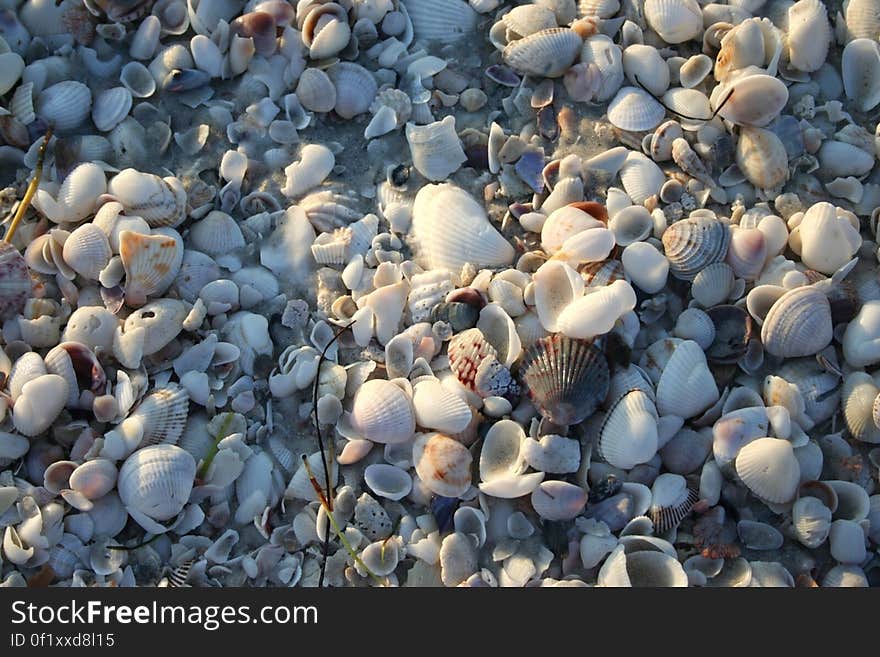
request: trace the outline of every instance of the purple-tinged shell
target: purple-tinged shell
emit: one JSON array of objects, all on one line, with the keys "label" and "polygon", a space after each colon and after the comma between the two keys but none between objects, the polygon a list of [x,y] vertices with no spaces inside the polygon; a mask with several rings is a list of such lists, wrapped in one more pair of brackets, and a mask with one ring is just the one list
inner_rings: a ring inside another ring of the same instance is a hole
[{"label": "purple-tinged shell", "polygon": [[513,72],[513,70],[506,66],[502,65],[493,65],[486,69],[485,74],[493,81],[503,86],[510,87],[516,87],[520,84],[521,80],[517,74]]},{"label": "purple-tinged shell", "polygon": [[21,313],[28,298],[32,292],[32,284],[27,265],[22,255],[13,245],[6,242],[0,242],[0,319],[6,319]]}]

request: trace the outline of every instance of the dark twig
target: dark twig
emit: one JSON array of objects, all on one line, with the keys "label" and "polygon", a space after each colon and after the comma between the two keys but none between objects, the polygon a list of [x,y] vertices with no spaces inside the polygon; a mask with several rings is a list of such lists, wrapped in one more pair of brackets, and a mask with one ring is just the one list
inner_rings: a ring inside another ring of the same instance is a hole
[{"label": "dark twig", "polygon": [[646,88],[640,80],[634,75],[634,80],[639,87],[651,96],[669,112],[687,120],[702,121],[707,122],[713,120],[731,98],[735,90],[734,88],[731,88],[722,101],[712,113],[710,117],[694,117],[686,115],[671,108],[659,97]]},{"label": "dark twig", "polygon": [[[321,368],[326,359],[326,355],[331,347],[345,331],[349,330],[356,320],[354,320],[337,331],[321,352],[313,389],[313,413],[317,439],[325,474],[326,494],[326,508],[328,515],[332,515],[333,507],[333,494],[330,475],[330,468],[318,418],[318,391]],[[318,587],[323,587],[329,551],[330,525],[328,524],[325,529],[325,534],[323,538],[323,554],[319,578]]]}]

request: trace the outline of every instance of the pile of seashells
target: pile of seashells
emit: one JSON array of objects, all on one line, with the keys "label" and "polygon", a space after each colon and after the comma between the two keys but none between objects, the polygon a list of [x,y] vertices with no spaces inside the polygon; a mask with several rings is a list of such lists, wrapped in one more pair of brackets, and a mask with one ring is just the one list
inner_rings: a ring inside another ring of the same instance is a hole
[{"label": "pile of seashells", "polygon": [[[7,220],[0,250],[0,520],[3,586],[880,586],[880,279],[878,275],[880,51],[880,0],[728,0],[727,4],[682,0],[67,0],[1,0],[0,18],[0,205]],[[43,171],[29,207],[24,188]]]}]

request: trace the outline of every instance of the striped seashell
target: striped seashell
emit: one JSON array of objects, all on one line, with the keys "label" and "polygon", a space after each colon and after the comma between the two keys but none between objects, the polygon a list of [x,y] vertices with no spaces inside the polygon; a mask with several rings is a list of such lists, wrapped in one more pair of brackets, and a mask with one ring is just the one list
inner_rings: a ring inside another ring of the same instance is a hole
[{"label": "striped seashell", "polygon": [[107,189],[104,171],[98,164],[91,162],[85,162],[78,165],[68,174],[54,199],[44,190],[38,188],[34,198],[34,204],[41,213],[55,223],[76,223],[93,213],[99,198]]},{"label": "striped seashell", "polygon": [[609,409],[599,433],[598,446],[599,454],[612,466],[626,470],[630,469],[639,464],[649,462],[658,451],[658,442],[657,423],[659,418],[654,403],[648,395],[641,390],[631,390],[625,394]]},{"label": "striped seashell", "polygon": [[173,282],[173,288],[182,299],[190,303],[194,303],[203,287],[207,284],[220,278],[220,269],[214,259],[204,253],[189,249],[183,251],[181,265]]},{"label": "striped seashell", "polygon": [[577,7],[578,16],[583,17],[611,18],[616,15],[620,8],[620,4],[619,0],[577,0]]},{"label": "striped seashell", "polygon": [[449,43],[461,40],[476,31],[479,15],[464,0],[400,0],[412,24],[413,35],[416,39],[428,42],[436,42]]},{"label": "striped seashell", "polygon": [[699,498],[699,493],[688,487],[687,482],[683,476],[670,473],[665,473],[658,476],[652,485],[652,497],[651,506],[646,515],[652,520],[655,532],[662,534],[677,527],[681,521],[690,513]]},{"label": "striped seashell", "polygon": [[126,302],[132,306],[140,306],[147,302],[147,298],[161,294],[172,284],[180,271],[184,255],[183,240],[161,234],[146,235],[124,229],[119,235],[120,255],[126,276],[125,287]]},{"label": "striped seashell", "polygon": [[650,94],[639,88],[626,86],[620,89],[608,105],[607,113],[608,121],[614,126],[622,130],[633,132],[640,132],[654,129],[661,123],[666,113],[662,105],[653,98]]},{"label": "striped seashell", "polygon": [[55,127],[56,132],[66,132],[77,128],[87,119],[92,108],[92,99],[91,92],[87,86],[79,82],[71,80],[63,80],[43,90],[37,98],[35,106],[36,115]]},{"label": "striped seashell", "polygon": [[126,88],[122,86],[108,89],[100,93],[95,99],[91,112],[93,122],[99,131],[108,132],[118,125],[128,114],[132,106],[132,93]]},{"label": "striped seashell", "polygon": [[841,402],[845,424],[851,435],[859,441],[870,443],[880,443],[880,429],[873,420],[873,411],[874,403],[880,390],[871,376],[863,372],[852,372],[844,378],[841,396]]},{"label": "striped seashell", "polygon": [[93,224],[86,223],[75,229],[65,240],[62,253],[65,263],[69,266],[78,274],[89,280],[97,280],[101,271],[109,263],[112,253],[110,245],[106,235],[101,229]]},{"label": "striped seashell", "polygon": [[513,41],[504,48],[502,55],[504,62],[518,72],[523,74],[551,78],[561,77],[575,61],[583,45],[583,38],[573,29],[556,27],[534,33],[524,38]]},{"label": "striped seashell", "polygon": [[192,456],[184,450],[173,445],[154,445],[135,452],[127,458],[120,469],[117,487],[120,499],[134,519],[141,523],[145,516],[148,520],[159,521],[171,519],[181,511],[189,498],[196,472],[196,465]]},{"label": "striped seashell", "polygon": [[714,217],[699,216],[680,220],[673,224],[663,233],[662,240],[666,256],[670,263],[670,271],[676,278],[693,281],[698,273],[713,263],[722,262],[726,257],[731,237],[729,228],[726,223]]},{"label": "striped seashell", "polygon": [[[525,37],[543,30],[557,27],[556,15],[548,8],[534,4],[527,4],[514,7],[500,18],[506,30],[516,37]],[[508,38],[508,42],[514,39]]]},{"label": "striped seashell", "polygon": [[785,358],[791,358],[816,354],[830,344],[833,334],[833,330],[830,304],[826,295],[821,291],[812,286],[803,286],[784,293],[771,307],[763,321],[761,328],[761,340],[766,351],[773,355]]},{"label": "striped seashell", "polygon": [[659,193],[666,179],[663,172],[655,162],[642,153],[631,150],[619,173],[621,181],[626,192],[635,204],[642,204],[650,198]]},{"label": "striped seashell", "polygon": [[449,341],[447,352],[451,369],[460,383],[470,390],[476,390],[476,378],[479,365],[487,358],[497,358],[497,351],[485,338],[479,328],[472,328],[456,335]]},{"label": "striped seashell", "polygon": [[527,349],[518,368],[518,375],[531,400],[543,415],[556,424],[561,425],[578,424],[593,414],[609,392],[610,374],[604,354],[589,341],[569,338],[561,335],[554,335],[539,340]]},{"label": "striped seashell", "polygon": [[691,340],[684,340],[678,344],[664,368],[657,385],[657,410],[662,415],[674,415],[685,419],[697,416],[719,400],[719,392],[707,363],[705,354],[699,345]]},{"label": "striped seashell", "polygon": [[358,390],[354,398],[351,414],[351,423],[354,430],[363,437],[374,442],[389,444],[403,442],[411,438],[415,431],[416,421],[412,403],[406,393],[394,383],[386,380],[375,379],[366,382]]},{"label": "striped seashell", "polygon": [[864,38],[875,40],[880,32],[880,3],[876,0],[849,0],[844,6],[844,12],[847,42],[856,39]]},{"label": "striped seashell", "polygon": [[414,386],[413,405],[417,424],[422,427],[454,435],[463,432],[468,426],[472,419],[472,412],[469,406],[461,397],[445,387],[436,379],[428,378],[417,382]]},{"label": "striped seashell", "polygon": [[345,119],[349,119],[360,114],[368,112],[378,91],[378,86],[371,72],[359,65],[352,62],[339,62],[329,69],[328,74],[335,88],[336,98],[334,109],[338,115]]},{"label": "striped seashell", "polygon": [[800,468],[789,441],[773,438],[763,437],[755,440],[743,447],[737,455],[735,465],[737,474],[750,491],[763,501],[775,504],[785,504],[791,502],[795,497],[800,479]]},{"label": "striped seashell", "polygon": [[295,92],[303,108],[310,111],[323,113],[331,111],[336,105],[337,92],[332,80],[323,70],[316,68],[306,68],[298,80]]},{"label": "striped seashell", "polygon": [[792,507],[792,525],[798,540],[802,545],[811,549],[817,548],[825,542],[829,535],[832,521],[832,511],[818,498],[811,496],[805,496],[798,499]]},{"label": "striped seashell", "polygon": [[591,263],[586,263],[578,267],[578,271],[588,287],[603,287],[609,285],[617,280],[627,280],[625,270],[622,264],[619,260],[604,260],[606,261]]},{"label": "striped seashell", "polygon": [[129,168],[122,171],[112,178],[108,186],[108,193],[122,204],[127,214],[142,217],[151,227],[170,226],[178,226],[186,217],[186,193],[180,180],[172,176],[161,178],[155,175]]},{"label": "striped seashell", "polygon": [[189,234],[189,242],[194,249],[209,255],[218,257],[229,253],[245,246],[245,239],[237,222],[229,215],[221,211],[211,211],[202,219],[192,224]]}]

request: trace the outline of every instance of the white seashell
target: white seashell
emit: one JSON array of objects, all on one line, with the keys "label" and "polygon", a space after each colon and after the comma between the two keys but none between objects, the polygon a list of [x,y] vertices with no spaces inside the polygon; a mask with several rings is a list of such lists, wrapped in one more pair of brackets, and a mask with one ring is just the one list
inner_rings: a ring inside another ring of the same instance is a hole
[{"label": "white seashell", "polygon": [[69,480],[70,488],[80,493],[90,500],[101,498],[108,493],[116,486],[118,472],[116,467],[110,460],[99,458],[84,462],[71,473]]},{"label": "white seashell", "polygon": [[832,519],[832,511],[818,499],[811,496],[799,498],[794,504],[791,511],[793,527],[799,542],[810,549],[814,549],[820,546],[829,537]]},{"label": "white seashell", "polygon": [[566,241],[575,236],[590,229],[604,228],[604,224],[600,221],[581,209],[566,205],[551,212],[545,221],[541,229],[541,246],[548,254],[555,254],[561,249]]},{"label": "white seashell", "polygon": [[466,447],[457,441],[444,435],[436,434],[423,434],[417,438],[413,444],[413,461],[417,473],[423,484],[433,493],[447,497],[459,497],[467,491],[471,483],[471,475],[470,471],[472,458]]},{"label": "white seashell", "polygon": [[120,499],[134,519],[140,523],[145,518],[155,521],[169,520],[181,512],[189,498],[196,472],[196,465],[192,456],[184,450],[173,445],[154,445],[138,450],[126,459],[119,471],[118,490]]},{"label": "white seashell", "polygon": [[371,490],[381,497],[397,501],[408,495],[412,487],[412,478],[406,471],[393,465],[383,464],[371,464],[365,469],[364,480]]},{"label": "white seashell", "polygon": [[646,0],[644,7],[644,14],[649,26],[667,43],[676,44],[691,40],[701,33],[703,26],[702,10],[696,0]]},{"label": "white seashell", "polygon": [[873,420],[873,403],[880,391],[873,378],[868,374],[856,371],[845,376],[841,393],[841,403],[845,424],[850,433],[855,439],[869,443],[880,443],[880,430]]},{"label": "white seashell", "polygon": [[362,385],[355,396],[351,416],[352,427],[364,438],[380,443],[394,443],[403,442],[411,438],[415,431],[415,415],[411,401],[399,386],[385,380],[371,380]]},{"label": "white seashell", "polygon": [[368,70],[357,64],[350,62],[339,62],[329,69],[328,74],[335,87],[336,97],[334,108],[337,114],[345,119],[349,119],[360,114],[366,113],[370,108],[377,93],[378,87],[374,77]]},{"label": "white seashell", "polygon": [[415,38],[428,42],[436,41],[446,43],[458,41],[475,32],[479,18],[478,14],[464,0],[401,0],[412,23],[412,27]]},{"label": "white seashell", "polygon": [[587,499],[587,493],[581,486],[558,480],[552,480],[543,482],[531,493],[531,503],[536,513],[544,519],[554,521],[574,519],[584,509]]},{"label": "white seashell", "polygon": [[578,470],[581,460],[580,447],[577,441],[566,437],[552,434],[543,436],[537,441],[531,438],[527,438],[522,443],[520,451],[523,459],[536,470],[544,472],[557,473],[572,473]]},{"label": "white seashell", "polygon": [[155,93],[156,87],[156,82],[149,70],[142,63],[133,61],[128,63],[122,67],[120,75],[120,83],[130,92],[133,97],[140,98],[147,98]]},{"label": "white seashell", "polygon": [[844,333],[842,342],[844,357],[847,363],[853,367],[865,367],[880,361],[880,323],[880,300],[874,300],[864,303],[855,318],[848,324]]},{"label": "white seashell", "polygon": [[[444,268],[457,274],[466,262],[479,268],[510,264],[514,255],[514,249],[490,223],[483,208],[465,191],[451,184],[425,185],[418,191],[413,208],[412,234],[419,253],[417,261],[425,264],[428,269]],[[469,239],[461,239],[465,234]]]},{"label": "white seashell", "polygon": [[316,60],[327,58],[337,54],[346,47],[351,37],[351,31],[346,10],[336,3],[331,2],[311,7],[306,15],[302,28],[302,43],[309,48],[309,58]]},{"label": "white seashell", "polygon": [[54,127],[57,132],[64,132],[72,130],[80,126],[88,117],[92,107],[92,99],[91,92],[87,86],[79,82],[69,80],[65,80],[52,85],[41,92],[37,98],[35,106],[36,114]]},{"label": "white seashell", "polygon": [[533,275],[535,303],[535,307],[542,326],[548,331],[554,332],[559,330],[558,320],[562,312],[572,303],[583,295],[584,287],[584,281],[573,268],[566,263],[554,260],[550,260],[541,266]]},{"label": "white seashell", "polygon": [[662,171],[655,162],[643,154],[632,150],[628,155],[626,161],[620,171],[620,179],[626,192],[635,204],[642,204],[649,198],[659,193],[662,186],[666,179]]},{"label": "white seashell", "polygon": [[301,196],[306,192],[322,183],[331,172],[335,164],[335,158],[332,152],[325,146],[318,144],[307,144],[301,150],[299,160],[292,163],[285,168],[286,182],[282,190],[283,194],[289,198],[296,198]]},{"label": "white seashell", "polygon": [[307,68],[300,77],[296,89],[296,95],[303,107],[307,110],[317,112],[329,112],[335,107],[337,95],[336,88],[330,78],[323,70],[316,68]]},{"label": "white seashell", "polygon": [[698,415],[718,401],[720,396],[712,374],[709,369],[704,352],[695,341],[685,340],[678,345],[664,368],[657,386],[657,409],[660,415],[673,415],[687,419]]},{"label": "white seashell", "polygon": [[223,70],[223,55],[219,47],[211,39],[204,35],[200,34],[193,37],[190,41],[190,48],[195,66],[200,70],[206,73],[212,78],[221,77]]},{"label": "white seashell", "polygon": [[789,61],[795,69],[809,73],[818,70],[826,60],[830,43],[832,37],[831,26],[827,16],[825,4],[817,0],[799,0],[788,8],[788,28],[787,41],[789,49]]},{"label": "white seashell", "polygon": [[701,52],[700,54],[691,56],[686,62],[684,62],[679,70],[679,80],[682,87],[687,89],[691,89],[701,84],[712,70],[714,64],[711,58]]},{"label": "white seashell", "polygon": [[866,112],[872,110],[880,101],[880,48],[876,42],[877,34],[872,34],[870,38],[860,38],[850,41],[844,49],[841,60],[841,73],[846,97],[853,101],[859,111]]},{"label": "white seashell", "polygon": [[519,424],[510,420],[501,420],[493,425],[487,433],[483,443],[480,455],[479,469],[482,489],[484,484],[518,475],[526,468],[520,453],[526,435]]},{"label": "white seashell", "polygon": [[713,263],[698,272],[692,283],[691,293],[696,301],[704,307],[709,308],[719,304],[727,299],[733,287],[735,276],[731,267],[726,263]]},{"label": "white seashell", "polygon": [[869,583],[863,569],[853,565],[837,565],[829,570],[825,575],[821,583],[822,587],[868,587]]},{"label": "white seashell", "polygon": [[142,217],[151,227],[176,226],[186,218],[186,204],[187,196],[182,184],[176,177],[161,177],[128,168],[115,175],[111,180],[107,188],[108,193],[122,204],[127,214]]},{"label": "white seashell", "polygon": [[409,144],[413,164],[420,173],[430,180],[435,181],[444,180],[457,170],[467,159],[462,148],[461,143],[455,130],[455,118],[450,115],[440,121],[423,126],[418,126],[409,122],[406,127],[406,137]]},{"label": "white seashell", "polygon": [[794,499],[800,479],[800,469],[790,443],[785,440],[764,437],[756,439],[741,449],[736,457],[736,472],[745,485],[758,497],[764,501],[776,504],[786,504]]},{"label": "white seashell", "polygon": [[103,169],[97,164],[89,162],[80,164],[66,177],[54,199],[44,190],[38,189],[34,197],[34,204],[40,212],[55,223],[74,223],[80,221],[92,213],[99,197],[108,189]]},{"label": "white seashell", "polygon": [[132,93],[123,86],[110,88],[102,92],[96,97],[91,111],[92,119],[98,130],[106,132],[111,130],[127,116],[132,106]]},{"label": "white seashell", "polygon": [[[636,286],[648,294],[654,294],[661,291],[666,284],[669,270],[669,262],[660,250],[646,242],[635,242],[628,245],[623,251],[621,258],[625,272]],[[633,206],[634,209],[642,206]]]},{"label": "white seashell", "polygon": [[124,332],[126,333],[142,327],[145,331],[143,355],[147,356],[157,352],[170,343],[182,331],[182,323],[189,311],[183,302],[175,299],[164,298],[150,302],[129,315],[124,324]]},{"label": "white seashell", "polygon": [[[830,305],[825,294],[813,287],[800,287],[783,294],[772,305],[763,322],[761,329],[761,340],[768,353],[786,358],[816,354],[830,343],[833,336]],[[764,285],[750,292],[750,297]]]},{"label": "white seashell", "polygon": [[767,253],[767,246],[763,232],[756,228],[744,228],[737,226],[731,226],[731,238],[726,260],[737,277],[749,281],[757,279],[764,267]]},{"label": "white seashell", "polygon": [[110,244],[104,232],[95,225],[87,223],[74,230],[65,241],[63,251],[64,261],[78,274],[89,280],[97,280],[100,273],[108,263],[112,255]]},{"label": "white seashell", "polygon": [[[595,68],[598,73],[598,86],[595,90],[594,99],[601,102],[607,102],[620,88],[624,79],[626,56],[621,54],[620,48],[608,37],[604,35],[595,35],[585,40],[581,52],[580,64]],[[640,75],[640,79],[644,82],[645,78],[638,69],[636,73]],[[654,87],[646,83],[647,88],[653,89]]]},{"label": "white seashell", "polygon": [[802,220],[789,237],[792,248],[800,255],[803,262],[807,267],[826,274],[832,274],[848,262],[861,246],[862,240],[857,228],[853,227],[846,215],[839,215],[836,208],[829,203],[821,202],[813,205],[804,214]]},{"label": "white seashell", "polygon": [[746,69],[740,76],[714,88],[710,97],[711,106],[714,112],[727,98],[726,104],[718,110],[718,116],[738,125],[760,127],[765,126],[773,120],[787,104],[789,96],[788,89],[782,81],[777,78],[761,73],[753,73]]},{"label": "white seashell", "polygon": [[616,280],[610,285],[600,288],[591,288],[591,292],[569,304],[558,316],[558,330],[571,338],[589,339],[609,332],[617,320],[635,307],[636,295],[630,284],[624,280]]},{"label": "white seashell", "polygon": [[[456,587],[463,583],[478,570],[478,558],[476,546],[471,538],[457,532],[453,532],[444,538],[439,552],[440,576],[443,585],[447,587]],[[413,4],[416,0],[408,0],[408,4]]]},{"label": "white seashell", "polygon": [[869,172],[874,164],[874,156],[872,152],[868,152],[852,144],[835,140],[826,140],[822,145],[817,155],[820,165],[820,173],[830,179],[848,176],[861,176]]},{"label": "white seashell", "polygon": [[69,394],[67,381],[63,377],[53,374],[43,374],[28,381],[22,386],[12,410],[12,419],[16,430],[25,436],[32,437],[39,435],[50,427],[66,404]]},{"label": "white seashell", "polygon": [[597,585],[603,587],[688,587],[688,575],[677,559],[663,552],[648,550],[626,554],[624,545],[620,544],[613,550],[599,571]]},{"label": "white seashell", "polygon": [[655,47],[639,44],[634,44],[627,47],[622,56],[623,69],[629,81],[636,86],[643,85],[651,93],[656,96],[661,96],[669,88],[669,68]]},{"label": "white seashell", "polygon": [[472,420],[472,411],[462,398],[442,385],[437,379],[425,379],[417,382],[414,386],[413,404],[416,420],[419,426],[449,434],[458,434],[465,430]]},{"label": "white seashell", "polygon": [[842,564],[858,565],[864,562],[866,556],[865,539],[865,534],[860,524],[850,520],[838,519],[831,523],[829,538],[829,544],[832,557]]},{"label": "white seashell", "polygon": [[[220,257],[245,246],[245,239],[236,221],[229,215],[220,211],[212,210],[202,219],[192,224],[188,237],[190,245],[196,250],[211,256]],[[309,241],[310,245],[314,238]]]},{"label": "white seashell", "polygon": [[648,463],[658,451],[658,440],[657,427],[658,415],[652,399],[642,390],[631,390],[620,398],[608,412],[599,434],[598,450],[601,456],[612,466],[628,470],[641,463]]},{"label": "white seashell", "polygon": [[575,61],[583,45],[583,39],[574,29],[555,27],[534,33],[524,38],[515,40],[505,46],[502,55],[504,62],[520,73],[539,77],[554,78],[561,77]]},{"label": "white seashell", "polygon": [[608,121],[618,129],[634,132],[639,132],[653,129],[661,123],[666,113],[662,105],[649,94],[643,90],[635,87],[622,87],[608,105],[607,113]]},{"label": "white seashell", "polygon": [[136,31],[129,48],[129,54],[133,59],[144,60],[150,59],[154,54],[158,46],[162,28],[160,20],[157,16],[151,15],[145,17]]},{"label": "white seashell", "polygon": [[768,130],[744,125],[741,130],[739,139],[736,146],[736,161],[740,170],[752,184],[761,189],[773,189],[783,184],[789,177],[788,157],[782,142],[776,134]]}]

